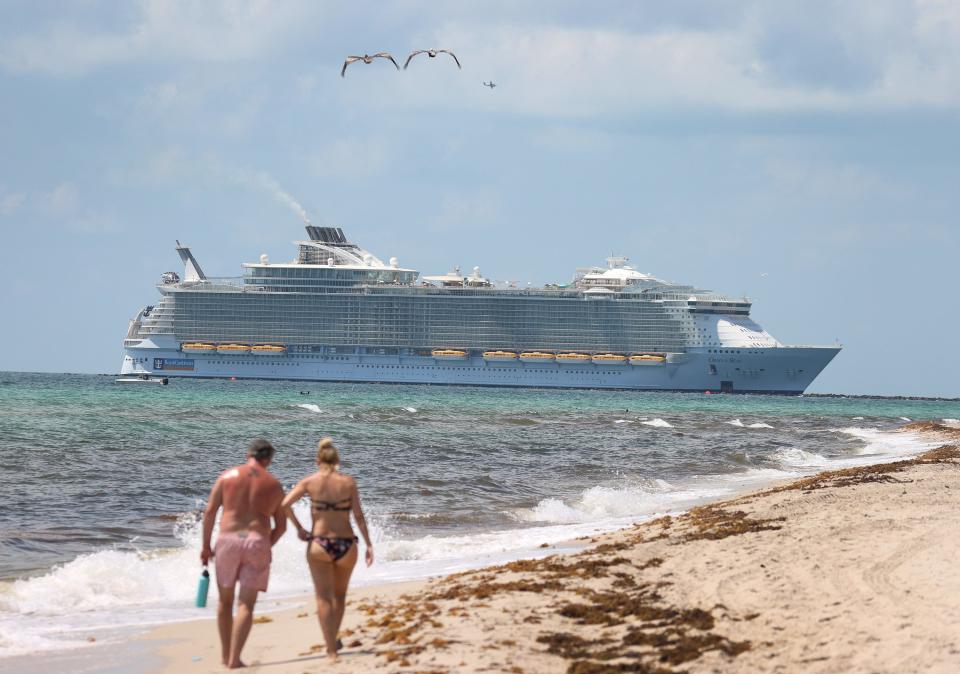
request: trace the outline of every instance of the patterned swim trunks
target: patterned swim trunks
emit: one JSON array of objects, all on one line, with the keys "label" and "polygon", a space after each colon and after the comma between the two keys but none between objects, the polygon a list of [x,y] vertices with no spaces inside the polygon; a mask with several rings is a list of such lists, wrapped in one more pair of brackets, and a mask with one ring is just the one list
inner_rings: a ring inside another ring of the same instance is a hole
[{"label": "patterned swim trunks", "polygon": [[257,532],[241,531],[237,532],[221,532],[217,539],[214,556],[217,582],[219,586],[232,588],[239,581],[241,587],[263,591],[267,591],[272,555],[269,538]]}]

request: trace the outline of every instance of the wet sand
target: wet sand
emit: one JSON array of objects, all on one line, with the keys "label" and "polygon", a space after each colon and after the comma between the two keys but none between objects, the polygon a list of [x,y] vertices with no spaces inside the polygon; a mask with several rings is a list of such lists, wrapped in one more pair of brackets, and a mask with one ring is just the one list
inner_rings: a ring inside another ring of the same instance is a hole
[{"label": "wet sand", "polygon": [[[462,573],[425,582],[366,588],[351,594],[342,635],[346,648],[336,663],[326,660],[310,597],[293,608],[266,615],[255,625],[244,655],[251,671],[278,674],[309,672],[484,672],[600,674],[619,672],[960,672],[960,513],[960,432],[933,423],[907,426],[944,440],[944,446],[908,461],[828,472],[591,539],[587,550]],[[215,622],[209,620],[158,627],[140,642],[160,672],[220,672]]]}]

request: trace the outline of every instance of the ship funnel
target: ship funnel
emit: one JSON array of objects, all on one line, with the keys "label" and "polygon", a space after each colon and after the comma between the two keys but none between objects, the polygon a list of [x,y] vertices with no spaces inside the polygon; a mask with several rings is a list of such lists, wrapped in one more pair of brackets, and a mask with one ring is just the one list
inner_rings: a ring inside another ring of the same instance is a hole
[{"label": "ship funnel", "polygon": [[307,225],[306,230],[311,240],[327,244],[347,244],[348,242],[341,228],[327,227],[322,227],[311,225]]}]

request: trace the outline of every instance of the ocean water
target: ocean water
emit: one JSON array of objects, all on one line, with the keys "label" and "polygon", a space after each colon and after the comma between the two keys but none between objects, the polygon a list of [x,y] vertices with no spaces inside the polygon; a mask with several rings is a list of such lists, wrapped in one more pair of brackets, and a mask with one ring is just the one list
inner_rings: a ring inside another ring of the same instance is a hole
[{"label": "ocean water", "polygon": [[[239,381],[172,381],[168,387],[116,385],[106,376],[0,373],[0,462],[4,507],[0,512],[0,657],[44,650],[85,646],[88,634],[97,633],[98,644],[147,625],[211,614],[192,607],[200,542],[198,518],[211,483],[223,468],[243,461],[247,443],[257,435],[270,439],[279,450],[272,469],[288,487],[313,469],[314,448],[320,436],[333,436],[344,461],[343,470],[357,477],[376,548],[377,565],[356,571],[355,584],[418,578],[545,552],[542,543],[553,545],[774,482],[831,468],[893,460],[940,444],[898,428],[910,420],[960,419],[960,403],[947,401],[756,396]],[[301,543],[289,534],[275,547],[270,597],[294,596],[311,590]]]}]

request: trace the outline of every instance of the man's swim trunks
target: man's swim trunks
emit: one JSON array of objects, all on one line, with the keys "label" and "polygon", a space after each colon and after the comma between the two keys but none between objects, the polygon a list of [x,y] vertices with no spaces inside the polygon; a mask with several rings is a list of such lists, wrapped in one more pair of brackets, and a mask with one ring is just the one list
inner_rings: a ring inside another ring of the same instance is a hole
[{"label": "man's swim trunks", "polygon": [[272,555],[269,538],[256,532],[241,531],[237,532],[223,532],[219,534],[215,548],[215,563],[217,582],[219,586],[232,588],[239,581],[241,588],[248,588],[263,591],[267,590]]}]

